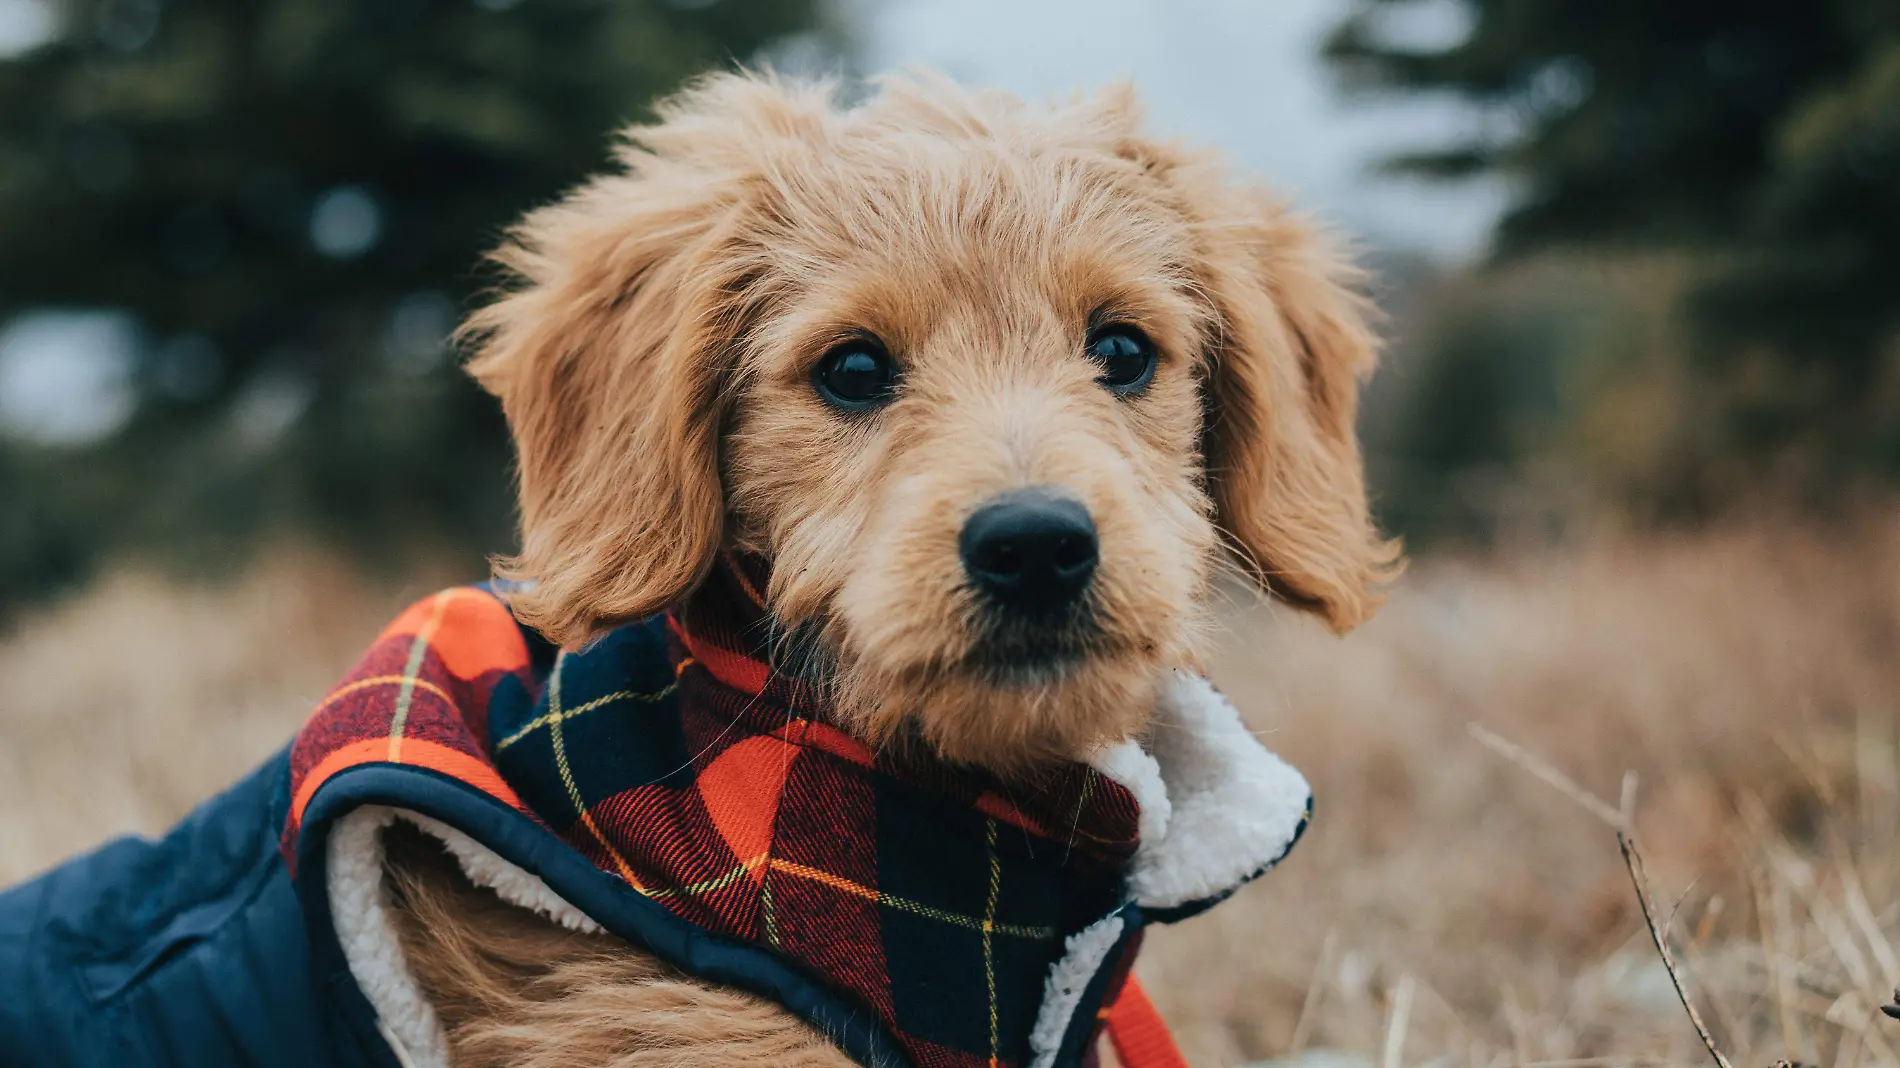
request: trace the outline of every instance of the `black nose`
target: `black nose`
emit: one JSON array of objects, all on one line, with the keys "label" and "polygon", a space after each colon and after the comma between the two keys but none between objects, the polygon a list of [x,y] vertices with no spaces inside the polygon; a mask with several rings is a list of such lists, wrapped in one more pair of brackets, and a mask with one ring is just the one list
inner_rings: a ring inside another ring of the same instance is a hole
[{"label": "black nose", "polygon": [[967,520],[960,535],[959,547],[963,565],[973,584],[991,598],[1012,609],[1028,615],[1054,615],[1072,606],[1087,587],[1098,561],[1097,533],[1088,511],[1077,502],[1052,495],[1046,490],[1028,489],[1005,494],[979,509]]}]

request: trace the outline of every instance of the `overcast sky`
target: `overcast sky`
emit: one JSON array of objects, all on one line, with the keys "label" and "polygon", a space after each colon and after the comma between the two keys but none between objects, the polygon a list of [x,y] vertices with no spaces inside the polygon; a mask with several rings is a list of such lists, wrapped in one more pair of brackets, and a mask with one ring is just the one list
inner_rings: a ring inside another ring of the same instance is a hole
[{"label": "overcast sky", "polygon": [[[1445,143],[1476,121],[1469,113],[1447,102],[1420,100],[1372,106],[1342,101],[1318,54],[1322,39],[1350,7],[1347,0],[858,0],[860,35],[870,69],[932,66],[964,82],[1006,88],[1030,97],[1050,97],[1117,80],[1131,80],[1147,102],[1156,131],[1223,147],[1243,165],[1305,206],[1364,237],[1460,259],[1480,251],[1505,197],[1497,184],[1449,187],[1377,177],[1370,170],[1379,156],[1405,147]],[[1455,40],[1464,30],[1462,5],[1449,1],[1417,5],[1404,25],[1391,28],[1409,40],[1437,43]]]},{"label": "overcast sky", "polygon": [[[1499,185],[1434,186],[1374,176],[1371,166],[1384,153],[1452,140],[1475,119],[1449,103],[1420,100],[1373,106],[1342,101],[1318,55],[1321,40],[1347,9],[1350,0],[833,0],[847,6],[864,67],[873,71],[929,66],[967,83],[1005,88],[1034,99],[1057,96],[1115,81],[1130,80],[1147,100],[1153,131],[1223,148],[1245,169],[1340,228],[1381,245],[1410,247],[1454,262],[1479,254],[1505,197]],[[0,430],[48,441],[80,442],[110,431],[130,411],[126,379],[137,338],[120,318],[68,311],[0,324]],[[0,58],[32,47],[56,30],[43,0],[0,0]],[[1416,42],[1447,42],[1464,32],[1458,0],[1423,0],[1393,32]]]},{"label": "overcast sky", "polygon": [[[1380,242],[1405,245],[1457,260],[1479,251],[1504,199],[1495,183],[1447,187],[1376,177],[1369,170],[1378,157],[1402,147],[1443,143],[1474,121],[1469,114],[1448,103],[1422,100],[1372,106],[1342,101],[1318,55],[1321,40],[1345,13],[1351,0],[834,0],[848,14],[869,70],[930,66],[968,83],[1003,87],[1031,97],[1049,97],[1118,80],[1132,80],[1147,101],[1156,130],[1223,147],[1241,164],[1344,227]],[[45,0],[0,0],[0,57],[31,47],[55,29]],[[1415,42],[1447,42],[1462,34],[1465,9],[1457,0],[1422,0],[1393,31]]]}]

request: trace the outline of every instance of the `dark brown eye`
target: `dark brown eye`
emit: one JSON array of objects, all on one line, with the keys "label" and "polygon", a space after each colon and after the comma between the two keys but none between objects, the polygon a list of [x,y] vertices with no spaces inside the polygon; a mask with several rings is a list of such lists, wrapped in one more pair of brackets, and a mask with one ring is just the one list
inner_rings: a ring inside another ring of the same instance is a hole
[{"label": "dark brown eye", "polygon": [[1124,395],[1138,392],[1152,380],[1159,358],[1151,341],[1139,330],[1124,323],[1100,327],[1089,336],[1086,349],[1088,355],[1099,363],[1102,370],[1096,381],[1112,391]]},{"label": "dark brown eye", "polygon": [[814,386],[821,398],[834,407],[847,411],[863,411],[886,404],[894,397],[898,374],[895,363],[877,340],[869,337],[855,337],[829,350],[813,369]]}]

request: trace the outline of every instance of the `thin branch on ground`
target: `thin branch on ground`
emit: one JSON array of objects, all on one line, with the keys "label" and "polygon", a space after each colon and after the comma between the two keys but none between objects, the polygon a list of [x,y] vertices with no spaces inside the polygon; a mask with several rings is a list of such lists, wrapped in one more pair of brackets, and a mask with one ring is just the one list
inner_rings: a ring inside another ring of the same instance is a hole
[{"label": "thin branch on ground", "polygon": [[1687,991],[1665,934],[1656,916],[1649,892],[1645,866],[1633,838],[1627,830],[1619,830],[1616,835],[1644,917],[1652,938],[1680,1000],[1695,1030],[1715,1062],[1722,1068],[1733,1068],[1721,1051]]},{"label": "thin branch on ground", "polygon": [[1680,1001],[1696,1033],[1719,1068],[1732,1068],[1690,997],[1654,907],[1643,859],[1633,836],[1637,781],[1634,771],[1625,773],[1618,805],[1614,807],[1594,795],[1561,772],[1520,747],[1475,723],[1467,725],[1470,734],[1480,743],[1552,787],[1610,826],[1616,833],[1619,848],[1628,871],[1649,933]]}]

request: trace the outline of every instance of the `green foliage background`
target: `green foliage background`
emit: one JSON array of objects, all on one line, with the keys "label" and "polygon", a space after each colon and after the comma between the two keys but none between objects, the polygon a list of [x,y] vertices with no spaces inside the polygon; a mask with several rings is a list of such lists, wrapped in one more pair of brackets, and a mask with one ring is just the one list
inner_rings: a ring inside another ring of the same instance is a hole
[{"label": "green foliage background", "polygon": [[[487,282],[479,260],[507,222],[600,165],[610,133],[695,72],[779,54],[844,55],[816,0],[57,0],[62,32],[45,47],[0,62],[0,322],[42,308],[119,308],[140,328],[131,421],[102,443],[64,449],[0,438],[0,610],[80,580],[113,554],[138,548],[201,570],[232,566],[260,537],[283,533],[375,548],[363,559],[401,566],[401,546],[478,555],[511,539],[506,440],[493,407],[454,369],[445,334]],[[1823,509],[1893,485],[1900,463],[1900,0],[1347,0],[1348,15],[1326,47],[1344,88],[1367,98],[1440,93],[1474,106],[1471,137],[1390,160],[1393,170],[1444,181],[1503,175],[1516,192],[1487,262],[1459,271],[1388,257],[1383,265],[1397,351],[1371,397],[1365,427],[1382,518],[1414,542],[1565,538],[1582,524],[1696,522],[1766,500]],[[1415,46],[1393,31],[1393,14],[1448,3],[1468,16],[1469,33],[1447,45]]]},{"label": "green foliage background", "polygon": [[[1493,261],[1466,284],[1496,298],[1452,306],[1413,337],[1415,426],[1425,435],[1393,446],[1424,448],[1400,497],[1453,500],[1456,480],[1482,468],[1563,465],[1594,494],[1649,520],[1696,519],[1769,496],[1822,507],[1900,475],[1900,4],[1887,0],[1465,0],[1471,33],[1447,47],[1412,47],[1389,32],[1395,12],[1438,0],[1360,0],[1327,49],[1347,85],[1367,95],[1448,94],[1474,104],[1484,117],[1468,140],[1391,159],[1394,170],[1450,180],[1482,174],[1507,176],[1518,192],[1497,233]],[[1566,452],[1580,427],[1629,402],[1629,385],[1645,384],[1669,422],[1637,465]],[[1540,431],[1504,445],[1505,429],[1550,406],[1548,378],[1531,369],[1554,361],[1568,383]],[[1514,277],[1540,269],[1550,282],[1533,296]],[[1634,363],[1610,351],[1634,345],[1648,350]]]},{"label": "green foliage background", "polygon": [[[134,379],[139,400],[130,424],[104,444],[78,451],[0,443],[0,605],[77,580],[111,551],[158,545],[199,566],[231,563],[258,534],[276,527],[366,543],[437,542],[467,551],[506,548],[510,534],[506,444],[495,410],[453,369],[443,335],[485,280],[479,260],[507,222],[602,164],[610,133],[695,72],[756,58],[819,22],[810,0],[71,0],[59,7],[63,32],[47,46],[0,64],[0,319],[36,307],[118,308],[134,313],[145,337]],[[321,239],[322,212],[347,241]]]}]

